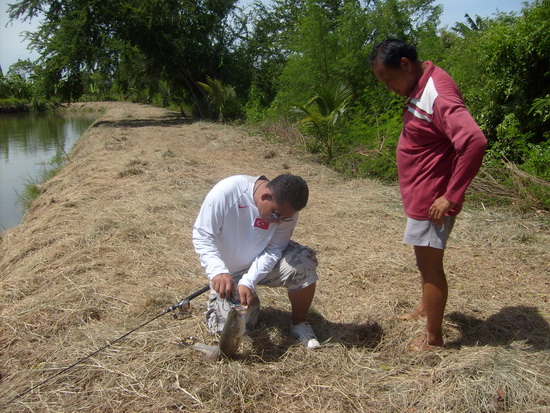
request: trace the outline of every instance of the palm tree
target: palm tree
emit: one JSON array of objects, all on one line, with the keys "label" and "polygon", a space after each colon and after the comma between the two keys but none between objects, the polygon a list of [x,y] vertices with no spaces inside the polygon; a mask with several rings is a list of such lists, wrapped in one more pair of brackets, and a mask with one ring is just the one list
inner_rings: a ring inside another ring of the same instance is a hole
[{"label": "palm tree", "polygon": [[476,15],[475,21],[467,12],[464,16],[467,23],[457,22],[451,29],[460,35],[465,36],[473,32],[480,32],[487,29],[488,25],[487,21],[481,17]]},{"label": "palm tree", "polygon": [[319,89],[318,94],[313,97],[304,105],[298,105],[294,107],[294,111],[303,118],[298,120],[298,124],[311,128],[317,140],[325,147],[329,162],[333,157],[333,151],[334,137],[337,124],[345,112],[352,97],[352,90],[350,86],[342,82],[337,83],[333,82],[328,82]]},{"label": "palm tree", "polygon": [[208,103],[216,109],[219,121],[223,122],[229,109],[229,106],[234,103],[234,101],[236,94],[234,87],[229,85],[224,85],[221,80],[213,80],[210,76],[206,76],[207,80],[206,84],[202,82],[197,82],[202,88],[207,95]]}]

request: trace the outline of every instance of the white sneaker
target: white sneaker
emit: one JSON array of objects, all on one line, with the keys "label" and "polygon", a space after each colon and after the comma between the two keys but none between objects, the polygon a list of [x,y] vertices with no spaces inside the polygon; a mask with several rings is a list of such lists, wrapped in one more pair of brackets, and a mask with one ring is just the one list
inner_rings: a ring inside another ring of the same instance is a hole
[{"label": "white sneaker", "polygon": [[302,344],[310,349],[320,347],[320,344],[310,324],[306,322],[301,323],[296,325],[291,324],[290,329],[294,336],[299,339]]}]

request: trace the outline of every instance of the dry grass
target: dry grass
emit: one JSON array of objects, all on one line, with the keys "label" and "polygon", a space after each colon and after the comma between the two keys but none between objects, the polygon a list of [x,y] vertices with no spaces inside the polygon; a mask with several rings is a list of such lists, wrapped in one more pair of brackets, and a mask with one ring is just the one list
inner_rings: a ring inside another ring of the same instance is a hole
[{"label": "dry grass", "polygon": [[[550,296],[548,218],[543,215],[524,217],[501,211],[465,209],[457,222],[445,260],[451,292],[444,326],[448,344],[443,350],[415,355],[404,351],[407,342],[422,330],[422,322],[403,323],[395,320],[395,315],[415,307],[420,286],[411,250],[400,243],[404,218],[396,188],[365,180],[346,181],[290,144],[269,143],[234,127],[184,120],[165,110],[144,106],[118,103],[107,105],[107,113],[88,131],[71,153],[71,163],[43,186],[44,191],[27,214],[22,225],[6,232],[0,244],[0,375],[0,407],[1,411],[238,412],[545,412],[550,410]],[[235,361],[210,362],[180,343],[189,336],[211,345],[203,320],[204,296],[193,300],[189,310],[174,317],[166,315],[13,401],[16,397],[156,315],[206,283],[191,243],[191,228],[204,195],[219,179],[236,173],[276,175],[287,172],[304,176],[311,187],[311,201],[302,214],[294,238],[318,252],[320,280],[310,319],[325,347],[311,352],[296,344],[287,331],[289,307],[284,290],[261,288],[262,316],[252,344],[245,344]]]}]

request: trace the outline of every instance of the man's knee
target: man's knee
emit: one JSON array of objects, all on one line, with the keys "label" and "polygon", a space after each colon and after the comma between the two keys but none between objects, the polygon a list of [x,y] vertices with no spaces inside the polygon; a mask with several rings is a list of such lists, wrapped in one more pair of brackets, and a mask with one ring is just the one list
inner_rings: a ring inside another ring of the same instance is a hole
[{"label": "man's knee", "polygon": [[282,259],[288,267],[296,269],[297,271],[304,270],[313,270],[315,271],[318,264],[316,254],[311,248],[292,242],[283,253]]},{"label": "man's knee", "polygon": [[416,263],[419,270],[422,274],[438,274],[443,273],[443,262],[444,250],[431,247],[415,246],[414,250],[416,258]]},{"label": "man's knee", "polygon": [[290,290],[298,290],[316,282],[318,278],[316,269],[318,264],[315,252],[310,248],[294,243],[291,250],[284,254],[279,265],[279,269],[285,281],[286,286]]}]

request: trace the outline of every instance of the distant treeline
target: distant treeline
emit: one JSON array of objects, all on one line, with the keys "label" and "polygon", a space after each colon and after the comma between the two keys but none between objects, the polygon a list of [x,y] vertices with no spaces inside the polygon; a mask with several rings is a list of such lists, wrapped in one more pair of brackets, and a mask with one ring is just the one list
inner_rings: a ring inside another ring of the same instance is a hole
[{"label": "distant treeline", "polygon": [[18,1],[10,7],[10,17],[20,19],[42,13],[44,19],[36,32],[29,34],[30,44],[41,56],[36,62],[18,61],[0,79],[0,98],[30,102],[37,110],[47,103],[63,103],[80,100],[126,100],[176,108],[186,115],[225,121],[234,120],[296,126],[302,135],[305,146],[333,167],[351,176],[368,176],[390,181],[395,180],[394,152],[401,125],[402,99],[391,95],[375,80],[368,61],[374,44],[390,36],[416,43],[422,60],[432,60],[455,78],[473,115],[490,142],[482,176],[473,187],[493,194],[494,201],[528,205],[540,209],[549,209],[550,151],[550,0],[536,0],[526,4],[518,15],[502,13],[489,18],[466,15],[464,21],[442,30],[438,28],[442,7],[431,0],[273,0],[265,4],[259,1],[241,9],[235,0],[108,0]]}]

